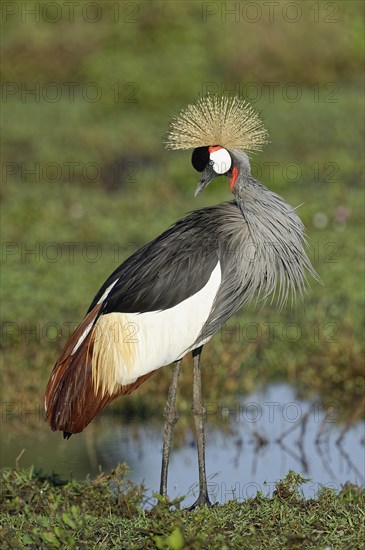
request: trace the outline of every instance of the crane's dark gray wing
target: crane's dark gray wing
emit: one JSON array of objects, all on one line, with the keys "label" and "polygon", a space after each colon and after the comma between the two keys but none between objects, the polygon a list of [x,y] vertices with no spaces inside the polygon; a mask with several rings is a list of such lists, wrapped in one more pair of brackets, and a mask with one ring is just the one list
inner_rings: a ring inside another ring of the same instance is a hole
[{"label": "crane's dark gray wing", "polygon": [[109,277],[96,295],[88,311],[92,310],[101,299],[110,285],[115,284],[105,298],[100,314],[115,312],[130,313],[156,311],[171,308],[201,290],[207,283],[218,261],[217,244],[217,236],[214,211],[218,209],[213,207],[193,212],[170,228],[154,240],[144,246],[124,261]]}]

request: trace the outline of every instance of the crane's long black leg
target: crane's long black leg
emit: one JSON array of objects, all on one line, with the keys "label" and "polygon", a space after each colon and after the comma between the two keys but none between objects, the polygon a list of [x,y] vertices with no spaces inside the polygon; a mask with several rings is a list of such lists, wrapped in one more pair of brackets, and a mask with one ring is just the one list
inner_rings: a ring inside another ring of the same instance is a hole
[{"label": "crane's long black leg", "polygon": [[165,422],[164,427],[163,444],[162,461],[160,493],[163,497],[167,497],[167,480],[169,459],[173,429],[178,417],[175,406],[177,387],[181,364],[181,360],[174,362],[171,384],[169,388],[168,397],[164,412]]},{"label": "crane's long black leg", "polygon": [[200,359],[202,350],[202,346],[193,351],[193,399],[192,412],[194,416],[194,420],[197,438],[199,475],[199,495],[197,500],[189,509],[193,509],[198,506],[206,505],[211,506],[208,496],[205,463],[205,445],[204,426],[206,419],[206,410],[202,401],[201,380],[201,372]]}]

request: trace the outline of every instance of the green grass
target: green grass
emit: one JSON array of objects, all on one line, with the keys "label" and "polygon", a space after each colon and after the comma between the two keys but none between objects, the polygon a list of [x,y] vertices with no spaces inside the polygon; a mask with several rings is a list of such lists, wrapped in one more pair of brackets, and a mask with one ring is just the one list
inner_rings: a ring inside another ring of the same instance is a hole
[{"label": "green grass", "polygon": [[[19,91],[2,102],[3,167],[2,190],[2,335],[1,344],[2,400],[33,410],[36,403],[42,407],[45,384],[71,328],[81,320],[94,294],[113,269],[134,249],[154,237],[190,210],[230,199],[227,180],[217,180],[195,200],[192,195],[198,179],[190,165],[190,152],[165,152],[163,141],[171,116],[207,88],[237,90],[244,98],[251,82],[260,95],[253,105],[261,112],[272,142],[253,160],[253,172],[266,185],[283,196],[290,204],[298,205],[309,236],[310,256],[325,286],[313,283],[311,293],[292,311],[289,306],[278,315],[273,306],[246,309],[229,321],[228,328],[239,326],[233,338],[220,331],[203,351],[203,388],[205,400],[212,402],[224,396],[225,403],[273,381],[284,380],[295,386],[302,397],[316,397],[326,408],[336,404],[339,421],[346,426],[364,417],[363,324],[363,156],[363,6],[361,2],[318,2],[319,20],[314,22],[310,3],[302,3],[303,15],[297,24],[284,20],[280,6],[272,23],[265,14],[258,23],[223,21],[220,13],[203,23],[201,2],[139,2],[136,23],[110,21],[111,10],[96,24],[86,23],[78,14],[71,24],[65,15],[56,24],[11,18],[4,24],[2,80],[17,85]],[[12,548],[122,548],[361,548],[364,494],[359,488],[345,486],[339,495],[325,488],[315,500],[304,500],[297,491],[302,479],[292,474],[280,484],[272,499],[263,496],[188,513],[166,503],[149,512],[142,510],[143,490],[123,481],[124,467],[111,474],[83,482],[64,482],[32,470],[4,470],[2,485],[2,546]],[[114,402],[121,415],[161,415],[169,381],[168,369],[161,369],[133,395]],[[52,81],[64,93],[58,102],[22,98],[20,86],[45,88]],[[178,395],[182,413],[191,407],[191,367],[186,359]],[[86,102],[81,91],[92,81],[103,91],[99,102]],[[12,424],[12,436],[20,439],[24,430],[38,430],[30,420]],[[102,175],[93,182],[82,171],[88,163],[97,163]],[[294,103],[284,93],[291,82],[299,88],[301,98]],[[74,101],[67,100],[66,82],[78,83]],[[39,162],[41,176],[24,175],[24,168],[32,168]],[[339,8],[335,24],[324,20],[332,7]],[[53,171],[43,173],[49,162],[61,169],[60,178]],[[73,178],[66,167],[69,162],[77,162]],[[186,430],[183,413],[177,431]],[[130,91],[135,92],[136,102],[127,101]],[[114,182],[113,172],[118,165],[120,170]],[[293,337],[293,329],[301,331],[298,338]],[[258,330],[256,339],[248,327]],[[24,3],[12,2],[20,10]],[[268,94],[274,85],[274,98]],[[95,251],[102,253],[95,262]]]},{"label": "green grass", "polygon": [[144,498],[143,488],[124,480],[125,466],[120,466],[109,475],[101,475],[94,480],[78,481],[63,481],[57,475],[47,476],[33,470],[2,470],[2,492],[0,541],[4,547],[15,548],[151,548],[179,550],[183,548],[196,549],[204,548],[215,549],[230,548],[255,549],[268,548],[313,549],[329,547],[336,549],[363,548],[365,491],[347,483],[337,495],[333,489],[321,489],[314,499],[305,500],[299,487],[305,480],[302,476],[290,471],[285,479],[278,482],[271,498],[260,494],[243,502],[233,500],[210,509],[206,507],[190,512],[184,509],[180,498],[173,502],[159,498],[157,506],[149,510],[141,508]]}]

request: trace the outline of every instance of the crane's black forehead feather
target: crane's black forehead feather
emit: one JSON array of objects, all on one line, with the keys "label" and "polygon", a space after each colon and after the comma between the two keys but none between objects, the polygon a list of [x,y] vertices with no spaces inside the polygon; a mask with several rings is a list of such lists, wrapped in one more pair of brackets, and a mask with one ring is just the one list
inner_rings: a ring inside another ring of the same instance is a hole
[{"label": "crane's black forehead feather", "polygon": [[199,147],[193,150],[192,157],[191,161],[193,166],[198,172],[202,172],[205,168],[209,161],[209,151],[207,146],[203,146],[205,147]]}]

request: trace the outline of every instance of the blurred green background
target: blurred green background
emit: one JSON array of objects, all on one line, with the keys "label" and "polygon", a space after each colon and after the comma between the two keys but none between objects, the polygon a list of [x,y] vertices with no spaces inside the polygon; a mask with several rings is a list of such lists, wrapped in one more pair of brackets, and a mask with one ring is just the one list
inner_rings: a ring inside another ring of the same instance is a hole
[{"label": "blurred green background", "polygon": [[[266,185],[296,206],[308,230],[311,259],[325,286],[313,282],[312,291],[295,310],[289,307],[278,315],[272,305],[263,310],[248,308],[228,323],[233,335],[222,329],[204,351],[204,395],[210,400],[246,392],[277,379],[291,382],[302,395],[319,395],[326,407],[334,403],[347,423],[362,415],[364,390],[363,354],[363,126],[363,3],[359,1],[333,2],[111,2],[97,2],[3,2],[2,127],[2,321],[3,401],[41,407],[46,381],[71,328],[81,320],[93,296],[109,274],[130,253],[192,209],[230,199],[228,180],[219,179],[195,200],[193,196],[198,177],[190,165],[190,152],[168,152],[162,146],[171,116],[204,92],[237,92],[259,110],[272,140],[262,153],[252,158],[254,174]],[[130,414],[138,410],[160,414],[170,376],[163,368],[134,394],[114,404]],[[182,381],[181,407],[190,408],[191,372],[187,359]]]}]

